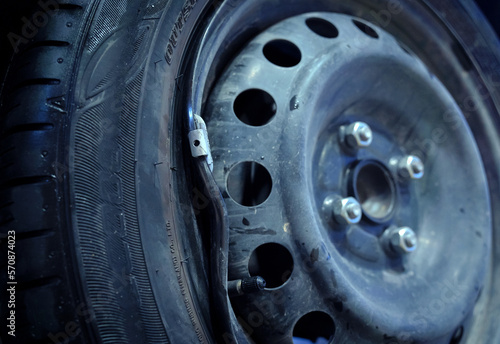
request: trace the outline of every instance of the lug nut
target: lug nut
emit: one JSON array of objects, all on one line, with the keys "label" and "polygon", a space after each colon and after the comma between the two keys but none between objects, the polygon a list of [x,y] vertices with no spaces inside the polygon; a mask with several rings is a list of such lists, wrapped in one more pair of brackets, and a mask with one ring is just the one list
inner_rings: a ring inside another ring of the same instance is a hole
[{"label": "lug nut", "polygon": [[424,165],[422,161],[418,156],[408,155],[399,162],[398,167],[398,172],[400,176],[406,179],[419,179],[423,177],[424,173]]},{"label": "lug nut", "polygon": [[371,129],[368,124],[358,121],[344,127],[344,143],[351,148],[362,148],[370,146],[372,142],[373,138],[373,134]]},{"label": "lug nut", "polygon": [[390,227],[383,233],[382,238],[383,244],[386,250],[390,253],[404,254],[409,253],[415,250],[417,246],[417,239],[416,235],[412,229],[408,227]]},{"label": "lug nut", "polygon": [[354,224],[358,223],[361,219],[362,214],[362,210],[360,204],[355,198],[351,197],[336,200],[333,204],[333,210],[332,212],[335,220],[340,224],[348,225],[349,224]]}]

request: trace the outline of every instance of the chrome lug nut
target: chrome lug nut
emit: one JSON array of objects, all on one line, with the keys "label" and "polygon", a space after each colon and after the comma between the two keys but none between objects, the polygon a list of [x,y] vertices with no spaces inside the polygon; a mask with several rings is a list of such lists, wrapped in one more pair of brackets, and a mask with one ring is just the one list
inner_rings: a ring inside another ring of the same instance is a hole
[{"label": "chrome lug nut", "polygon": [[398,173],[402,178],[409,179],[421,179],[424,174],[424,165],[422,161],[419,157],[412,155],[408,155],[399,161],[398,168]]},{"label": "chrome lug nut", "polygon": [[361,219],[362,215],[362,211],[361,207],[359,203],[355,198],[351,197],[340,199],[333,203],[333,216],[336,222],[343,225],[354,224],[358,223]]},{"label": "chrome lug nut", "polygon": [[382,238],[384,248],[390,253],[402,254],[406,254],[414,251],[417,247],[417,236],[411,228],[407,227],[390,227],[383,233]]},{"label": "chrome lug nut", "polygon": [[353,148],[364,148],[369,146],[372,142],[373,138],[373,134],[371,129],[367,123],[358,121],[344,127],[343,138],[344,142],[348,147]]}]

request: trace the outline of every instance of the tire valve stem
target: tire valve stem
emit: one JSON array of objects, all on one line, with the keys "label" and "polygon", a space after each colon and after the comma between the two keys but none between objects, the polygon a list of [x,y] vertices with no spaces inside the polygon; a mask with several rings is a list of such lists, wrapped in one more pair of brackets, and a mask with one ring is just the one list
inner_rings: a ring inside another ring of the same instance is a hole
[{"label": "tire valve stem", "polygon": [[266,285],[266,281],[262,277],[258,276],[253,276],[251,277],[244,277],[246,278],[230,281],[228,281],[228,293],[230,297],[234,297],[243,295],[260,291],[264,289]]}]

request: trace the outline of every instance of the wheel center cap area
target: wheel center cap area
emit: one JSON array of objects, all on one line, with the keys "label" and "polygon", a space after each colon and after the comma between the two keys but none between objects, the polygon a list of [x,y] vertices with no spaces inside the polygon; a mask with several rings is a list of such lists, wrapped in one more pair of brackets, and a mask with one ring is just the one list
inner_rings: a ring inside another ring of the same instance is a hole
[{"label": "wheel center cap area", "polygon": [[211,93],[204,112],[214,159],[214,176],[226,201],[230,224],[229,281],[261,276],[268,282],[264,290],[232,297],[231,302],[240,322],[250,336],[259,343],[290,343],[293,338],[315,339],[321,337],[347,342],[386,342],[393,337],[399,341],[448,343],[454,331],[466,321],[480,292],[485,275],[490,248],[491,215],[485,175],[474,139],[460,110],[445,88],[427,69],[423,63],[383,30],[354,17],[331,13],[309,13],[282,21],[254,38],[230,63]]}]

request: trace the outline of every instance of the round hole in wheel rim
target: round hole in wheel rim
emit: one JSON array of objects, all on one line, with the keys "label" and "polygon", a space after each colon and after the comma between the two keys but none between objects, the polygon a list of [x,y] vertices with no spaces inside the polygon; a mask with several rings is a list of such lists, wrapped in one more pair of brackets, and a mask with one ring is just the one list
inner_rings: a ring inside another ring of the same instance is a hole
[{"label": "round hole in wheel rim", "polygon": [[353,20],[353,22],[359,30],[360,30],[367,35],[378,40],[379,36],[375,30],[373,28],[362,22],[357,20]]},{"label": "round hole in wheel rim", "polygon": [[239,204],[245,206],[256,206],[264,203],[271,193],[272,187],[272,180],[271,176],[265,167],[258,163],[250,161],[247,161],[236,164],[230,171],[227,180],[227,191],[232,199]]},{"label": "round hole in wheel rim", "polygon": [[335,330],[335,324],[331,317],[326,313],[319,311],[313,311],[302,316],[295,325],[293,331],[294,343],[300,344],[304,342],[299,339],[307,339],[313,343],[318,342],[318,338],[329,340],[334,336]]},{"label": "round hole in wheel rim", "polygon": [[279,39],[277,40],[273,40],[269,42],[264,46],[263,51],[264,56],[272,63],[278,66],[285,67],[291,67],[295,66],[300,63],[301,59],[301,53],[299,48],[293,43],[287,40]]},{"label": "round hole in wheel rim", "polygon": [[323,37],[328,38],[333,38],[337,37],[339,33],[337,28],[331,23],[330,22],[320,18],[316,18],[314,17],[312,18],[308,18],[306,21],[306,25],[315,33]]},{"label": "round hole in wheel rim", "polygon": [[456,330],[451,339],[449,343],[452,344],[457,344],[461,343],[462,338],[464,333],[464,329],[463,326],[459,326]]},{"label": "round hole in wheel rim", "polygon": [[239,94],[236,98],[233,105],[233,109],[236,115],[242,122],[251,126],[261,126],[267,124],[274,116],[276,114],[277,108],[276,104],[272,96],[268,93],[260,89],[249,89]]},{"label": "round hole in wheel rim", "polygon": [[251,276],[262,276],[266,281],[266,289],[278,288],[288,281],[293,270],[294,264],[293,259],[288,249],[281,245],[276,243],[266,243],[256,248],[251,254],[248,265],[249,272]]}]

